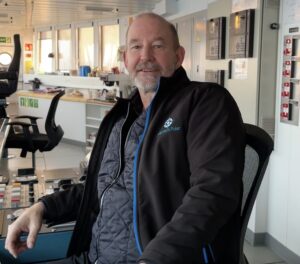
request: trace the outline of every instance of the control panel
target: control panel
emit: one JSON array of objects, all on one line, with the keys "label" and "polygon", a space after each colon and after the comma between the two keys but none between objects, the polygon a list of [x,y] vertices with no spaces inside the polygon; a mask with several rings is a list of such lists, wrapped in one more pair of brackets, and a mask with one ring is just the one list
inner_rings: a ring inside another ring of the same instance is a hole
[{"label": "control panel", "polygon": [[253,50],[254,28],[254,24],[255,12],[252,8],[248,10],[244,10],[239,12],[233,13],[230,16],[229,42],[229,58],[244,58],[253,57]]},{"label": "control panel", "polygon": [[224,86],[224,81],[225,71],[223,70],[215,70],[217,71],[211,70],[206,70],[205,73],[205,81],[210,82],[212,82],[220,84],[222,86]]},{"label": "control panel", "polygon": [[211,19],[207,21],[206,32],[206,59],[214,60],[219,59],[223,59],[225,58],[225,54],[226,22],[226,18],[224,17],[219,17],[217,18]]},{"label": "control panel", "polygon": [[31,183],[25,185],[17,182],[14,183],[10,185],[3,184],[0,184],[0,207],[1,209],[10,208],[19,208],[28,207],[38,200],[38,198],[44,195],[45,193],[45,187],[43,184]]},{"label": "control panel", "polygon": [[284,123],[295,125],[297,126],[299,123],[299,112],[300,90],[300,35],[287,35],[284,37],[283,60],[282,81],[281,98],[280,121]]},{"label": "control panel", "polygon": [[[34,179],[31,179],[32,176],[26,176],[18,177],[13,173],[10,178],[9,184],[0,183],[0,235],[3,237],[6,233],[8,224],[16,219],[21,211],[20,209],[28,207],[37,202],[40,197],[69,188],[73,184],[78,183],[81,181],[79,169],[58,169],[54,170],[38,172]],[[45,229],[44,232],[52,232],[62,228],[66,228],[70,229],[70,225],[69,224],[57,228]]]}]

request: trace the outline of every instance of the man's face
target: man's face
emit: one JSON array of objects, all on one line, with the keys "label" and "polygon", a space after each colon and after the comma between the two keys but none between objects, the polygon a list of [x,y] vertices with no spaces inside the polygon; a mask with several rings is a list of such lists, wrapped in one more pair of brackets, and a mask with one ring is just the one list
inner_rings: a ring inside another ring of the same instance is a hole
[{"label": "man's face", "polygon": [[155,18],[146,16],[135,19],[130,27],[127,37],[127,48],[125,54],[125,64],[128,71],[136,86],[145,93],[150,92],[154,92],[156,89],[158,81],[161,76],[166,77],[170,77],[181,64],[184,56],[184,51],[182,47],[178,48],[173,40],[171,30],[167,24]]}]

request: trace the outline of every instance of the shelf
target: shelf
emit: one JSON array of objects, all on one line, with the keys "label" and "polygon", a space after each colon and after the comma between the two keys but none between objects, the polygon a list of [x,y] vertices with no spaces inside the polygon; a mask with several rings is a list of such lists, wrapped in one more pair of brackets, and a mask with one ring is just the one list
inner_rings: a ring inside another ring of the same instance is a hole
[{"label": "shelf", "polygon": [[104,105],[102,101],[101,104],[87,104],[86,107],[86,117],[85,121],[86,135],[86,151],[88,152],[92,147],[94,145],[98,129],[103,120],[104,116],[105,116],[107,111],[108,111],[112,108],[113,104],[109,103],[111,104]]},{"label": "shelf", "polygon": [[102,122],[103,119],[100,118],[90,117],[87,116],[86,118],[87,120],[91,120],[95,121]]},{"label": "shelf", "polygon": [[300,79],[298,78],[290,78],[290,82],[298,84],[300,83]]},{"label": "shelf", "polygon": [[291,56],[291,60],[296,62],[300,62],[300,57],[298,56]]},{"label": "shelf", "polygon": [[100,126],[86,124],[85,126],[91,128],[93,128],[98,129],[99,127]]}]

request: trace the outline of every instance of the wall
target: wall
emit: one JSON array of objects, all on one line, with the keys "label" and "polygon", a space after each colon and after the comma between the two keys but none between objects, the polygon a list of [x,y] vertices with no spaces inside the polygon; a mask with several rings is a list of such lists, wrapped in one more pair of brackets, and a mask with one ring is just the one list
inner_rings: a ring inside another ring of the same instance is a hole
[{"label": "wall", "polygon": [[196,0],[188,0],[190,1],[182,0],[176,0],[176,4],[174,9],[178,11],[177,12],[173,14],[166,14],[165,17],[169,20],[174,20],[174,19],[189,15],[199,11],[206,10],[208,6],[208,4],[214,2],[218,0],[200,0],[202,1]]},{"label": "wall", "polygon": [[[290,27],[300,27],[300,17],[299,19],[300,8],[299,1],[281,1],[280,18],[280,31],[278,57],[278,69],[276,107],[276,119],[275,148],[271,158],[270,171],[270,175],[268,209],[269,216],[268,221],[267,232],[274,238],[300,257],[300,194],[299,190],[300,182],[300,168],[299,164],[300,150],[300,127],[281,123],[279,119],[280,104],[282,61],[282,54],[283,36],[287,34]],[[294,34],[300,34],[299,32]]]}]

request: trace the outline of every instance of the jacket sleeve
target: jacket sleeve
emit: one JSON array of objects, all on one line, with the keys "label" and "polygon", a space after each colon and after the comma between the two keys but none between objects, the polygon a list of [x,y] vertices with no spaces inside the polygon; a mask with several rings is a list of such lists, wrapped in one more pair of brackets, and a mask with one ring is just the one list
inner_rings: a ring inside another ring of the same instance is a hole
[{"label": "jacket sleeve", "polygon": [[202,258],[201,248],[213,242],[225,224],[235,215],[239,213],[242,188],[242,174],[244,163],[244,153],[245,141],[244,128],[240,113],[234,100],[225,89],[218,87],[209,88],[200,96],[196,90],[187,123],[186,140],[190,174],[190,186],[183,199],[181,204],[175,212],[171,220],[164,226],[159,231],[146,247],[140,259],[148,263],[173,263],[199,263],[199,259]]},{"label": "jacket sleeve", "polygon": [[83,184],[76,184],[67,190],[62,191],[54,193],[53,194],[44,196],[39,199],[45,205],[45,209],[44,218],[47,223],[55,224],[62,223],[75,220],[79,209],[82,198],[84,186]]}]

